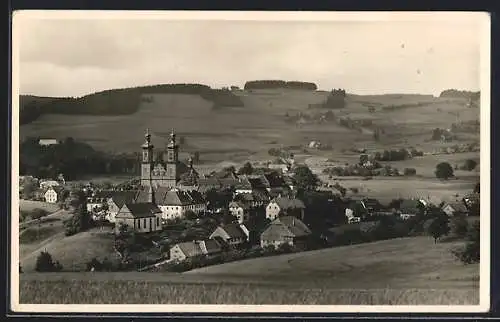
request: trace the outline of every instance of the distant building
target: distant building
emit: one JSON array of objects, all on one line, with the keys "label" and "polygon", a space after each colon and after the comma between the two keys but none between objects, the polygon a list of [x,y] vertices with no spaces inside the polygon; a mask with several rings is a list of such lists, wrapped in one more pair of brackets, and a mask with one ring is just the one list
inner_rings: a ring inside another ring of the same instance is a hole
[{"label": "distant building", "polygon": [[52,180],[40,180],[40,188],[42,189],[46,189],[50,187],[59,186],[60,186],[60,183],[58,181]]},{"label": "distant building", "polygon": [[449,216],[469,215],[468,214],[468,208],[467,208],[465,203],[463,202],[455,201],[457,202],[451,202],[443,204],[442,211],[445,213]]},{"label": "distant building", "polygon": [[40,139],[38,143],[39,143],[40,146],[47,146],[56,145],[60,143],[57,139]]},{"label": "distant building", "polygon": [[427,204],[422,200],[414,199],[406,199],[401,202],[399,209],[399,214],[402,219],[406,220],[410,218],[414,217],[418,215],[424,215]]}]

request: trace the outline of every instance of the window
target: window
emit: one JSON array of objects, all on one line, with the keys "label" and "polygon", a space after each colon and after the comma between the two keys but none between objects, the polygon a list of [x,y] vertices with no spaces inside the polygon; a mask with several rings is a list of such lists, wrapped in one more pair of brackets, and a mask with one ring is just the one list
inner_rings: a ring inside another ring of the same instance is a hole
[{"label": "window", "polygon": [[161,218],[157,217],[157,226],[160,226],[160,219]]},{"label": "window", "polygon": [[147,222],[145,218],[144,220],[144,228],[146,228],[147,224]]},{"label": "window", "polygon": [[140,220],[138,220],[137,224],[137,228],[140,229],[141,229]]}]

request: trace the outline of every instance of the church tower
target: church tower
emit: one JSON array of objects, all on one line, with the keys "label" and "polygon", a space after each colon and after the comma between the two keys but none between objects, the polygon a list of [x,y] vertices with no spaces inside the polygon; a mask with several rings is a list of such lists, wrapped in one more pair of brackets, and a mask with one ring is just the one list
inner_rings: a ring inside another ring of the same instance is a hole
[{"label": "church tower", "polygon": [[178,168],[177,170],[178,162],[178,146],[176,142],[176,136],[173,130],[170,135],[170,140],[167,146],[166,169],[165,183],[167,187],[175,188],[177,184],[178,174]]},{"label": "church tower", "polygon": [[142,146],[142,151],[141,174],[141,185],[146,187],[147,186],[151,187],[152,183],[153,158],[153,150],[154,146],[151,143],[151,136],[147,128],[145,136],[145,142]]}]

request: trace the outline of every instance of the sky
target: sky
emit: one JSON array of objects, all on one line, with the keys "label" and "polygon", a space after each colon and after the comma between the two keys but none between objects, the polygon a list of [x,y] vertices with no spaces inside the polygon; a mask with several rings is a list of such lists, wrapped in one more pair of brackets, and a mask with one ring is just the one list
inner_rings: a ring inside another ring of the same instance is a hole
[{"label": "sky", "polygon": [[97,16],[93,18],[78,16],[20,16],[14,19],[14,32],[19,42],[18,60],[20,93],[44,96],[80,96],[108,89],[167,83],[200,83],[219,88],[223,86],[243,86],[246,81],[260,79],[275,79],[307,81],[316,83],[320,89],[344,88],[347,92],[361,94],[406,93],[437,94],[447,88],[480,90],[480,19],[436,19],[436,13],[432,20],[408,19],[399,14],[398,20],[379,19],[323,21],[243,20],[197,20],[161,18],[149,19],[145,16],[134,16],[134,18]]}]

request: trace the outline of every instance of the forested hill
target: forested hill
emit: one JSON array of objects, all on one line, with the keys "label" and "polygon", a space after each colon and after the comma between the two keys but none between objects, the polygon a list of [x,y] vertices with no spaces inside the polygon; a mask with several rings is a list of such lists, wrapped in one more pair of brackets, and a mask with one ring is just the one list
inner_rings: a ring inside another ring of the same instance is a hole
[{"label": "forested hill", "polygon": [[267,89],[285,89],[306,90],[310,90],[314,91],[317,90],[317,86],[315,83],[298,81],[271,80],[270,80],[256,80],[252,81],[247,81],[244,86],[244,90]]},{"label": "forested hill", "polygon": [[479,100],[480,96],[480,92],[479,91],[475,92],[471,91],[451,89],[446,89],[448,90],[445,90],[440,93],[440,97],[459,98],[463,98],[475,100]]},{"label": "forested hill", "polygon": [[163,84],[158,85],[109,90],[103,91],[77,98],[60,98],[40,97],[25,95],[20,95],[20,124],[26,124],[35,120],[42,114],[47,114],[104,115],[119,115],[132,114],[137,111],[142,100],[148,99],[143,95],[154,94],[187,94],[198,95],[213,103],[213,108],[228,107],[242,107],[243,103],[240,98],[227,89],[213,89],[208,86],[199,84]]}]

